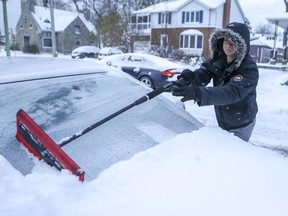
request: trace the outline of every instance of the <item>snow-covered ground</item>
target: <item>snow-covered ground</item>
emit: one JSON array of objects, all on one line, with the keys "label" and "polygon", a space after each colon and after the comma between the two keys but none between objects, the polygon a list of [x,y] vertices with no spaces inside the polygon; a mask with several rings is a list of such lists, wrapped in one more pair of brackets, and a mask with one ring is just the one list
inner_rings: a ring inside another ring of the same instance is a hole
[{"label": "snow-covered ground", "polygon": [[[120,216],[189,216],[193,215],[202,216],[253,216],[257,215],[266,216],[288,216],[288,158],[280,152],[269,150],[274,148],[288,150],[288,87],[280,84],[288,79],[288,72],[265,69],[260,69],[260,78],[258,88],[258,100],[259,110],[255,130],[249,143],[245,142],[234,136],[218,128],[212,107],[199,107],[192,102],[185,102],[186,109],[195,117],[206,125],[197,131],[178,135],[148,150],[139,153],[129,160],[119,162],[101,173],[96,179],[88,182],[81,183],[67,171],[59,172],[40,161],[35,160],[35,166],[30,174],[24,176],[11,165],[4,157],[0,154],[0,215],[7,216],[35,215],[51,216],[75,215]],[[175,100],[171,95],[165,93],[166,97]],[[15,72],[11,64],[11,75]]]}]

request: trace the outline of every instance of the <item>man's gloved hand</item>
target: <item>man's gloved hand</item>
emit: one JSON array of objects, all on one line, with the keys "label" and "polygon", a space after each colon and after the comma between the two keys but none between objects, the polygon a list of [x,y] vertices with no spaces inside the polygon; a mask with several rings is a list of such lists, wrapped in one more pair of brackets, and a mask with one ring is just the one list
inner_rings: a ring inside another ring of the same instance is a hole
[{"label": "man's gloved hand", "polygon": [[198,101],[197,100],[197,91],[198,87],[191,86],[187,86],[176,81],[174,82],[173,83],[174,86],[172,90],[172,95],[175,96],[181,96],[184,97],[180,100],[183,102],[190,100]]},{"label": "man's gloved hand", "polygon": [[194,80],[195,78],[195,73],[192,71],[188,69],[184,69],[181,73],[177,78],[178,79],[182,78],[186,81],[190,81],[190,82]]}]

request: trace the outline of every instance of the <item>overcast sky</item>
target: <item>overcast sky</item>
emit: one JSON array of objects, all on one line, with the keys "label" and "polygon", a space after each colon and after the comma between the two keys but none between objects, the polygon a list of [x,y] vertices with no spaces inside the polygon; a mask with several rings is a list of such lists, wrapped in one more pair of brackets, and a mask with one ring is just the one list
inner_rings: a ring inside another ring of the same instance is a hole
[{"label": "overcast sky", "polygon": [[[265,18],[270,17],[276,16],[280,13],[283,13],[285,10],[285,5],[283,0],[237,0],[239,1],[244,12],[246,16],[249,20],[253,28],[259,24],[260,23],[264,24],[269,22]],[[18,18],[16,20],[16,14],[20,13],[20,0],[15,1],[15,0],[11,1],[8,1],[8,6],[13,5],[18,4],[19,6],[17,7],[19,11],[15,10],[12,10],[8,7],[9,13],[9,25],[16,25]],[[0,27],[1,29],[3,23],[2,22],[3,18],[2,11],[2,2],[0,5],[0,16],[1,14],[0,21]]]},{"label": "overcast sky", "polygon": [[264,0],[266,1],[260,0],[239,0],[239,1],[246,16],[250,22],[252,26],[253,27],[254,27],[260,23],[264,24],[269,22],[265,18],[270,17],[277,16],[277,14],[285,12],[285,4],[283,0]]}]

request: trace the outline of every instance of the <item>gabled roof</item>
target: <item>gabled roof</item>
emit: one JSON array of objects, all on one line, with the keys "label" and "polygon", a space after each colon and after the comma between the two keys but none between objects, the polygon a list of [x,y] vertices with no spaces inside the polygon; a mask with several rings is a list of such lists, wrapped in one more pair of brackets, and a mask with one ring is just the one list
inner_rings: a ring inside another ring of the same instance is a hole
[{"label": "gabled roof", "polygon": [[199,2],[198,3],[203,5],[204,6],[209,9],[216,8],[225,3],[227,1],[225,0],[195,0],[195,2]]},{"label": "gabled roof", "polygon": [[[168,12],[173,12],[177,11],[183,7],[187,4],[193,1],[189,0],[171,0],[169,1],[160,3],[152,5],[143,9],[136,11],[134,11],[134,14],[142,13],[143,14],[148,13],[146,14],[153,13],[157,13],[165,11]],[[226,0],[194,0],[194,2],[196,2],[200,4],[209,9],[216,8],[226,2]]]},{"label": "gabled roof", "polygon": [[[55,30],[56,32],[60,32],[63,31],[78,17],[80,18],[90,31],[95,31],[95,29],[93,25],[84,18],[83,14],[77,13],[78,12],[67,11],[56,9],[54,9]],[[31,12],[35,20],[38,24],[42,31],[51,31],[50,9],[45,7],[35,6],[35,13]]]},{"label": "gabled roof", "polygon": [[286,28],[287,30],[288,24],[288,13],[286,12],[279,12],[277,16],[272,17],[268,17],[266,18],[270,23],[274,24],[278,23],[279,26],[285,30]]}]

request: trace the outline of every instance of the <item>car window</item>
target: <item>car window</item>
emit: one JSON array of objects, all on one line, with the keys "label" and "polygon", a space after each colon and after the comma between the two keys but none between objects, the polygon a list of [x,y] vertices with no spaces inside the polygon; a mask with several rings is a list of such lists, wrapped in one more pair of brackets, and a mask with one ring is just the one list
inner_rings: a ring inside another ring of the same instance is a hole
[{"label": "car window", "polygon": [[[96,74],[30,82],[28,86],[26,82],[7,85],[0,85],[0,91],[4,93],[0,109],[1,113],[5,113],[5,118],[1,119],[1,131],[8,143],[1,143],[0,153],[5,157],[19,170],[25,174],[29,173],[33,167],[33,162],[15,138],[15,114],[21,107],[36,121],[55,142],[59,143],[61,139],[68,137],[78,132],[125,107],[146,94],[152,90],[142,86],[135,80],[124,76],[96,73]],[[180,133],[189,132],[198,128],[200,124],[184,110],[177,107],[161,95],[152,100],[135,107],[116,117],[63,147],[64,151],[86,172],[85,179],[90,180],[96,178],[101,172],[119,161],[129,159],[139,151],[143,151]],[[13,105],[12,100],[17,100],[17,106]],[[12,98],[7,100],[4,98]]]}]

